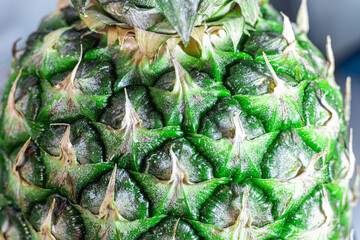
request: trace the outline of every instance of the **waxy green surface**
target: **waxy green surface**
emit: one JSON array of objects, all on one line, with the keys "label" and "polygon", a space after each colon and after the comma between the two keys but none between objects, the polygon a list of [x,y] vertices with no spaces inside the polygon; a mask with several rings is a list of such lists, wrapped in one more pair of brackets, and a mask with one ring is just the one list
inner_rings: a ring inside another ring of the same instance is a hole
[{"label": "waxy green surface", "polygon": [[[126,2],[98,0],[103,12],[96,6],[87,10],[83,8],[86,1],[74,0],[73,4],[80,12],[99,17],[106,23],[114,22],[168,35],[166,39],[179,34],[177,44],[159,52],[155,58],[148,58],[136,48],[128,50],[117,43],[107,46],[107,36],[88,31],[73,8],[68,7],[45,18],[38,31],[31,35],[24,50],[16,54],[3,100],[0,128],[0,239],[213,239],[226,240],[269,239],[346,239],[350,232],[351,208],[354,200],[349,184],[353,171],[352,141],[348,141],[343,100],[338,86],[334,84],[331,65],[306,37],[306,33],[296,25],[294,39],[285,33],[283,17],[265,2],[259,7],[257,1],[246,0],[226,1],[133,0]],[[192,33],[193,27],[206,20],[216,33],[208,31],[201,39]],[[115,7],[128,11],[116,12]]]}]

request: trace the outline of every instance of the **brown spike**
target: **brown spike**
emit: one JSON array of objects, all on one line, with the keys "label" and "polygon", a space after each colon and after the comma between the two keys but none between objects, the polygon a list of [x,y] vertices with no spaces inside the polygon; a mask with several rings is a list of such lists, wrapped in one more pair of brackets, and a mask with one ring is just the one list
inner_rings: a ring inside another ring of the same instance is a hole
[{"label": "brown spike", "polygon": [[106,191],[104,199],[100,207],[99,212],[99,218],[109,217],[114,219],[117,220],[128,221],[125,219],[120,215],[116,205],[114,203],[115,186],[116,180],[117,165],[115,165],[110,178],[109,181]]},{"label": "brown spike", "polygon": [[176,231],[178,224],[180,220],[180,218],[178,219],[177,220],[173,228],[172,239],[170,240],[176,240],[175,235],[176,235]]},{"label": "brown spike", "polygon": [[124,89],[125,95],[125,115],[122,121],[120,130],[124,130],[127,132],[132,132],[137,128],[141,126],[142,121],[137,113],[128,96],[126,88]]},{"label": "brown spike", "polygon": [[244,231],[247,231],[244,229],[251,227],[251,219],[249,205],[249,189],[248,185],[246,185],[244,191],[242,199],[241,210],[234,225],[231,226],[227,229],[235,229],[235,232],[233,237],[234,239],[238,239],[242,236]]},{"label": "brown spike", "polygon": [[22,147],[18,153],[16,157],[15,163],[13,165],[12,172],[17,176],[20,178],[21,178],[20,175],[17,170],[17,167],[22,164],[23,158],[24,160],[24,155],[31,141],[31,139],[30,137]]},{"label": "brown spike", "polygon": [[40,228],[40,232],[41,238],[43,240],[56,240],[56,239],[53,235],[51,230],[52,228],[52,215],[54,210],[55,204],[55,198],[53,198],[52,201],[52,203],[47,215],[47,216],[42,224]]},{"label": "brown spike", "polygon": [[16,58],[17,48],[17,43],[23,38],[19,38],[16,40],[15,41],[12,46],[12,57],[15,58]]},{"label": "brown spike", "polygon": [[6,110],[10,112],[15,112],[19,114],[19,113],[16,108],[15,99],[15,94],[18,81],[20,79],[22,72],[22,68],[21,68],[10,90],[8,97],[7,103]]},{"label": "brown spike", "polygon": [[[77,63],[71,73],[61,82],[54,87],[52,88],[56,91],[60,91],[65,90],[69,92],[70,93],[75,89],[74,85],[74,81],[76,77],[76,74],[81,63],[82,59],[83,51],[83,47],[81,43],[80,48],[80,54],[79,59]],[[73,94],[69,94],[71,95]]]}]

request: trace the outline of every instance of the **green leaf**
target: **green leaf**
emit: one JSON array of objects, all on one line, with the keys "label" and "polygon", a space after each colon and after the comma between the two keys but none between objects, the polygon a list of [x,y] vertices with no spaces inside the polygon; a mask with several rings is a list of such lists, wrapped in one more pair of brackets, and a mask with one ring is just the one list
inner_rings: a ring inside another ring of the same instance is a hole
[{"label": "green leaf", "polygon": [[234,52],[238,51],[237,50],[238,45],[243,34],[245,27],[245,19],[239,11],[232,11],[228,13],[227,13],[224,17],[217,21],[207,23],[207,24],[212,25],[223,25],[225,29],[230,36],[233,43]]},{"label": "green leaf", "polygon": [[[218,97],[229,96],[230,94],[221,84],[213,81],[205,74],[194,73],[193,78],[191,76],[180,64],[177,60],[172,60],[175,68],[175,80],[173,73],[168,74],[158,81],[156,85],[152,88],[150,88],[150,94],[158,111],[162,113],[164,117],[166,125],[171,126],[181,125],[189,132],[196,132],[200,122],[201,115],[210,109],[217,101]],[[172,90],[163,87],[167,85],[172,86]]]},{"label": "green leaf", "polygon": [[141,8],[136,6],[136,5],[126,1],[123,7],[121,17],[118,19],[124,19],[128,25],[129,25],[133,27],[145,30],[152,27],[158,23],[160,23],[164,20],[164,16],[161,13],[157,8]]},{"label": "green leaf", "polygon": [[242,15],[245,17],[245,21],[252,25],[253,27],[257,21],[257,20],[261,13],[260,14],[260,9],[258,4],[258,0],[233,0],[237,3],[238,3],[242,11]]},{"label": "green leaf", "polygon": [[91,31],[95,30],[103,26],[108,25],[122,25],[106,15],[102,10],[95,6],[91,6],[91,7],[85,10],[83,15],[80,15],[81,18]]},{"label": "green leaf", "polygon": [[[150,7],[151,3],[148,2],[144,5],[136,3],[132,1],[98,1],[102,9],[97,9],[96,7],[92,7],[89,9],[95,9],[97,12],[95,17],[101,21],[96,21],[100,24],[103,20],[111,22],[115,19],[116,21],[111,25],[125,25],[126,28],[131,27],[138,28],[143,30],[147,30],[153,27],[158,24],[162,24],[165,18],[164,16],[157,7]],[[105,15],[103,11],[107,11]],[[87,10],[85,13],[88,14]]]},{"label": "green leaf", "polygon": [[199,6],[199,8],[198,12],[199,16],[202,16],[202,19],[210,18],[215,13],[222,7],[226,4],[227,0],[202,0]]},{"label": "green leaf", "polygon": [[189,42],[190,38],[195,22],[197,14],[198,7],[201,0],[156,0],[157,4],[164,14],[167,19],[174,27],[182,39],[185,45]]},{"label": "green leaf", "polygon": [[87,0],[71,0],[72,3],[77,10],[83,15],[84,13],[84,8],[86,4],[89,1]]}]

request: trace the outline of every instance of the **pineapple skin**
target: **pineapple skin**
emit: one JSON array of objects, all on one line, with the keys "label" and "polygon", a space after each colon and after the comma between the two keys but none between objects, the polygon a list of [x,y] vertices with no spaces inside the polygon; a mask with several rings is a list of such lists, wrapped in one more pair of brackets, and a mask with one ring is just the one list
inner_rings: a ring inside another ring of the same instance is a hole
[{"label": "pineapple skin", "polygon": [[[37,31],[28,38],[24,49],[14,51],[14,60],[3,98],[0,129],[0,239],[210,239],[228,240],[242,239],[350,239],[352,210],[358,192],[349,187],[354,171],[355,159],[352,149],[352,129],[348,135],[349,96],[343,97],[334,79],[334,64],[330,38],[327,43],[327,60],[308,38],[304,3],[300,12],[297,25],[293,25],[264,0],[255,18],[248,15],[252,1],[234,1],[233,5],[226,4],[204,24],[197,24],[190,34],[169,20],[179,34],[165,34],[158,30],[127,29],[106,24],[91,32],[93,25],[75,9],[60,1],[57,11],[44,18]],[[116,1],[99,1],[92,9],[118,20],[109,6],[116,6]],[[82,12],[80,1],[72,2]],[[138,6],[144,5],[143,1],[130,1]],[[147,1],[150,7],[157,6],[154,1]]]}]

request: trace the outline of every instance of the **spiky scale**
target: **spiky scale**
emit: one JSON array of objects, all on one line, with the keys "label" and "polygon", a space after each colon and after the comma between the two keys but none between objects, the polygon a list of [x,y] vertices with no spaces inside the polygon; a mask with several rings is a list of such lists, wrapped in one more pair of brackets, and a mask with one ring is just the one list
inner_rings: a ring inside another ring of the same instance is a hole
[{"label": "spiky scale", "polygon": [[178,158],[170,147],[170,153],[172,161],[172,172],[169,180],[160,180],[149,174],[147,174],[132,172],[135,178],[145,189],[151,200],[154,204],[152,208],[152,215],[166,214],[196,219],[198,218],[198,212],[201,205],[208,196],[210,196],[217,186],[228,183],[229,179],[225,177],[223,178],[214,178],[204,182],[196,183],[190,182],[188,174],[180,164]]}]

